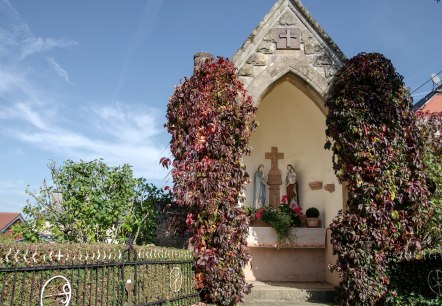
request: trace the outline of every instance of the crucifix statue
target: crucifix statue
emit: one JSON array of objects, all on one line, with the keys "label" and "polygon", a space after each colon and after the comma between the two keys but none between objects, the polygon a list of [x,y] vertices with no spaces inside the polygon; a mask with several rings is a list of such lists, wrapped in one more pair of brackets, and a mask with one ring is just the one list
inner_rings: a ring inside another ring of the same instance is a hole
[{"label": "crucifix statue", "polygon": [[279,206],[280,202],[280,186],[282,183],[281,172],[278,167],[278,160],[283,159],[284,157],[284,153],[279,153],[277,147],[272,147],[270,152],[265,152],[265,158],[271,160],[271,168],[269,172],[268,178],[269,192],[269,204],[272,206]]}]

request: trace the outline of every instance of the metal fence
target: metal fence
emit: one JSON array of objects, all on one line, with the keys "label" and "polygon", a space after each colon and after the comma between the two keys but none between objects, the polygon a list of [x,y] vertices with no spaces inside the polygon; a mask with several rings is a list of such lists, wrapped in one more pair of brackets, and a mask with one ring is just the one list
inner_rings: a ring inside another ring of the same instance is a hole
[{"label": "metal fence", "polygon": [[193,275],[193,261],[188,251],[153,248],[141,248],[137,249],[129,248],[117,251],[102,250],[98,249],[94,253],[84,252],[77,252],[73,255],[67,252],[53,250],[43,252],[29,249],[23,250],[11,248],[2,250],[5,254],[1,260],[0,273],[0,305],[132,305],[191,305],[199,301],[199,297],[194,288]]}]

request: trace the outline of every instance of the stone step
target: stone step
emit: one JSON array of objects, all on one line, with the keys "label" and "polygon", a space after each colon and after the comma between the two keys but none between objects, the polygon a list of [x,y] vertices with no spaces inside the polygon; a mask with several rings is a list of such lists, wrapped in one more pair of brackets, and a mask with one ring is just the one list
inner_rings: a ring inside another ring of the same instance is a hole
[{"label": "stone step", "polygon": [[245,299],[245,303],[243,305],[300,305],[332,305],[335,295],[335,290],[333,285],[321,282],[303,283],[281,282],[262,282],[254,281],[252,291]]},{"label": "stone step", "polygon": [[333,304],[318,303],[310,302],[301,302],[285,301],[265,300],[254,300],[250,302],[246,302],[240,305],[245,306],[326,306],[335,305]]}]

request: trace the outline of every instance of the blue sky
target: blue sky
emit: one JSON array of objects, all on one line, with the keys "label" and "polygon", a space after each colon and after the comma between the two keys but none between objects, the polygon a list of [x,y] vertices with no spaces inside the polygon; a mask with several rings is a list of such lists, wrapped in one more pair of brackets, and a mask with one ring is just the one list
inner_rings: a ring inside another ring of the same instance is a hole
[{"label": "blue sky", "polygon": [[[106,0],[88,1],[84,0],[68,1],[45,0],[33,1],[0,0],[0,211],[20,211],[27,198],[24,192],[26,186],[37,189],[43,179],[50,176],[46,165],[52,160],[61,163],[67,159],[80,160],[102,158],[111,165],[127,163],[132,164],[135,175],[144,177],[158,185],[165,185],[166,172],[158,165],[159,158],[167,154],[169,137],[164,128],[166,104],[175,87],[184,76],[191,75],[193,67],[193,54],[199,51],[207,51],[220,56],[231,57],[268,12],[276,0],[230,0],[218,1],[196,0],[180,1],[164,0],[126,1]],[[305,0],[304,5],[349,58],[360,52],[381,52],[391,59],[409,87],[415,89],[433,74],[442,70],[442,41],[440,37],[442,5],[432,0],[337,0],[331,1]],[[423,93],[431,89],[429,85],[420,89],[415,98],[419,99]]]}]

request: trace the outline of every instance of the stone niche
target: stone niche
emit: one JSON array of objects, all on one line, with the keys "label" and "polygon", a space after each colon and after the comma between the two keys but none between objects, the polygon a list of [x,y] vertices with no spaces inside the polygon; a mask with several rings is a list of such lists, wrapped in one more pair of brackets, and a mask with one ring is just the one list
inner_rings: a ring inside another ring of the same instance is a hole
[{"label": "stone niche", "polygon": [[[272,147],[277,147],[278,151],[284,153],[283,158],[278,160],[278,167],[281,173],[282,181],[279,192],[281,196],[286,194],[285,178],[287,173],[287,165],[292,164],[297,174],[299,201],[304,213],[310,207],[319,208],[321,223],[326,226],[342,207],[342,192],[331,192],[331,188],[324,189],[324,185],[340,186],[333,172],[331,152],[324,150],[325,136],[325,115],[312,99],[303,92],[302,88],[297,87],[295,83],[286,80],[276,83],[258,104],[257,119],[259,126],[251,136],[250,144],[253,149],[252,154],[244,159],[245,164],[252,181],[247,187],[246,196],[246,205],[253,203],[253,175],[259,164],[263,164],[267,182],[271,165],[271,160],[265,157]],[[273,228],[251,226],[247,242],[252,259],[245,270],[245,274],[248,281],[284,281],[307,282],[326,281],[330,279],[327,270],[327,265],[333,263],[333,259],[327,250],[329,247],[326,241],[326,228],[294,228],[294,238],[292,243],[282,245],[277,243],[277,235]],[[267,193],[266,205],[270,205],[269,189]]]},{"label": "stone niche", "polygon": [[[284,153],[283,157],[276,162],[281,173],[282,183],[279,188],[279,196],[286,195],[285,179],[287,172],[287,165],[292,163],[297,175],[299,202],[304,212],[311,207],[316,207],[320,212],[320,218],[323,225],[330,224],[333,218],[342,207],[342,193],[324,189],[325,184],[329,185],[334,184],[336,189],[339,184],[333,172],[331,152],[324,149],[326,124],[325,123],[325,115],[307,95],[293,83],[289,81],[284,81],[276,84],[268,94],[258,103],[257,118],[259,126],[250,138],[250,145],[253,149],[251,155],[243,158],[252,182],[247,186],[245,204],[250,206],[253,202],[253,193],[254,189],[253,176],[260,163],[264,165],[265,180],[268,181],[269,171],[272,167],[271,159],[266,159],[266,153],[271,152],[271,147],[276,147],[278,151]],[[267,194],[266,205],[270,205],[269,189],[267,187]]]}]

